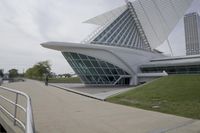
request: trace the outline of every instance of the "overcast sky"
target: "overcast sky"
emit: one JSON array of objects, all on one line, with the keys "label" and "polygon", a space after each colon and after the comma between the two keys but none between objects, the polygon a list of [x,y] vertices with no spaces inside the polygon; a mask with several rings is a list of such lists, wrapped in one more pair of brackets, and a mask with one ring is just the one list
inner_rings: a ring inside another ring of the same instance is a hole
[{"label": "overcast sky", "polygon": [[[40,61],[49,60],[52,65],[52,71],[59,73],[72,73],[73,71],[63,57],[60,52],[47,49],[40,46],[40,43],[48,41],[55,41],[78,42],[82,40],[96,28],[94,25],[86,24],[82,22],[88,19],[105,12],[124,4],[124,0],[1,0],[0,3],[0,69],[4,69],[5,72],[12,68],[17,68],[20,72],[24,71],[36,63]],[[185,55],[184,31],[183,26],[183,21],[180,21],[176,28],[172,33],[169,38],[171,44],[175,55]],[[197,11],[199,12],[200,0],[194,0],[192,5],[188,12]],[[158,48],[163,51],[167,54],[169,51],[167,46],[164,42],[164,44]]]}]

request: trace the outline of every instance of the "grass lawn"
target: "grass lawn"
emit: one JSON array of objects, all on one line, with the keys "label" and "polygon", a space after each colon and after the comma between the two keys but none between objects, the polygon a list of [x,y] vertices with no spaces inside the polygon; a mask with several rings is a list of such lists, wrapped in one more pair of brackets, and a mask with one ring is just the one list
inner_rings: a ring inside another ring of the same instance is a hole
[{"label": "grass lawn", "polygon": [[71,77],[69,78],[51,78],[49,79],[49,83],[81,83],[81,81],[79,77]]},{"label": "grass lawn", "polygon": [[156,111],[186,117],[197,119],[200,119],[200,75],[177,75],[175,76],[170,76],[161,78],[143,86],[137,88],[110,98],[107,99],[107,101],[114,103],[130,106],[141,108],[143,109]]}]

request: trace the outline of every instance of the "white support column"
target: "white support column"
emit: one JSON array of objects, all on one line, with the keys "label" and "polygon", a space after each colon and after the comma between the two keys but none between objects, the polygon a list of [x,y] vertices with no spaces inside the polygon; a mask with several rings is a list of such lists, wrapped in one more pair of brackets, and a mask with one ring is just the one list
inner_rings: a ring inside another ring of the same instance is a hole
[{"label": "white support column", "polygon": [[168,46],[170,50],[171,54],[171,56],[174,56],[171,45],[170,46],[170,42],[168,38],[167,40]]},{"label": "white support column", "polygon": [[137,75],[132,75],[132,78],[130,80],[130,85],[138,85],[138,79]]}]

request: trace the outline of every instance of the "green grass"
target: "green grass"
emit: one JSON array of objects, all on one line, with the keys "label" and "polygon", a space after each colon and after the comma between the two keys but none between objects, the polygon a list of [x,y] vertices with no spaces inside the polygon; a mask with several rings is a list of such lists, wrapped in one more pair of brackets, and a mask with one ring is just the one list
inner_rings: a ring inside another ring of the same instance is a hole
[{"label": "green grass", "polygon": [[200,119],[200,75],[178,75],[174,76],[170,76],[161,78],[143,86],[136,88],[138,89],[131,90],[129,91],[107,99],[107,101],[119,104],[136,107],[148,110],[151,110],[170,114],[197,119]]},{"label": "green grass", "polygon": [[81,83],[81,81],[79,77],[72,77],[70,78],[51,78],[49,79],[49,83]]}]

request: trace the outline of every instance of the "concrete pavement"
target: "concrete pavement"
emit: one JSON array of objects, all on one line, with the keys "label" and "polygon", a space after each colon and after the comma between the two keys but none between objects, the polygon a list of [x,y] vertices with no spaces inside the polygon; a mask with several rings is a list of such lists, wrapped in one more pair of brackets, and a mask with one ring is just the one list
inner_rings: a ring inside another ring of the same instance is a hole
[{"label": "concrete pavement", "polygon": [[82,96],[63,90],[50,86],[46,86],[41,82],[30,80],[25,81],[27,82],[20,82],[16,83],[4,84],[5,86],[22,91],[30,95],[32,99],[34,117],[35,119],[35,124],[37,133],[166,133],[181,133],[185,131],[189,133],[196,133],[200,132],[200,123],[199,121],[186,118],[149,111],[118,105],[97,100]]}]

